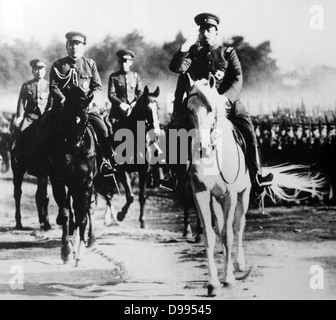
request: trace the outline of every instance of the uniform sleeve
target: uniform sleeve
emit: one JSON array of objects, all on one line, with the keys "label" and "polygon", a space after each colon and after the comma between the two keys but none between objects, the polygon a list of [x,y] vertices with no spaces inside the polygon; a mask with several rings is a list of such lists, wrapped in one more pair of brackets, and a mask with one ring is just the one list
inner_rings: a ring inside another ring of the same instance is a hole
[{"label": "uniform sleeve", "polygon": [[54,63],[51,69],[50,74],[50,94],[51,96],[54,100],[57,103],[61,102],[65,97],[61,91],[60,88],[60,80],[56,73],[55,69],[57,69],[57,65],[58,64]]},{"label": "uniform sleeve", "polygon": [[143,93],[143,88],[141,80],[138,74],[136,74],[136,85],[135,94],[137,100]]},{"label": "uniform sleeve", "polygon": [[108,98],[112,105],[112,108],[116,106],[120,106],[120,105],[122,102],[117,96],[115,84],[115,78],[112,74],[109,79],[108,90]]},{"label": "uniform sleeve", "polygon": [[185,73],[188,71],[192,64],[193,60],[193,56],[192,51],[193,53],[193,47],[188,51],[190,52],[182,52],[181,50],[176,53],[172,59],[169,66],[170,71],[181,74],[181,73]]},{"label": "uniform sleeve", "polygon": [[21,117],[24,115],[24,111],[27,101],[27,88],[26,84],[23,84],[20,91],[17,107],[17,112],[16,114],[17,118]]},{"label": "uniform sleeve", "polygon": [[92,63],[91,67],[92,75],[92,79],[90,85],[90,91],[94,92],[97,91],[101,91],[102,89],[102,83],[101,78],[98,71],[97,67],[96,62],[91,59],[91,63]]},{"label": "uniform sleeve", "polygon": [[218,90],[220,94],[225,94],[229,100],[233,103],[239,99],[239,95],[242,88],[243,82],[242,71],[241,64],[235,50],[232,50],[230,54],[228,66],[226,73],[221,85]]}]

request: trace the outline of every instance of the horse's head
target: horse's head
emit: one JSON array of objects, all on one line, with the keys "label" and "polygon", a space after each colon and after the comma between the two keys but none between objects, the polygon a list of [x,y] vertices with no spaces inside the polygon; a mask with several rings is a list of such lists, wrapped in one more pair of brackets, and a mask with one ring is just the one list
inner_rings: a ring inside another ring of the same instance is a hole
[{"label": "horse's head", "polygon": [[84,143],[85,133],[89,123],[88,120],[88,109],[86,108],[84,109],[76,106],[67,112],[65,112],[63,116],[64,122],[64,134],[67,144],[67,145],[70,150],[75,150],[81,147]]},{"label": "horse's head", "polygon": [[193,124],[196,129],[212,129],[217,120],[219,116],[226,119],[226,111],[225,107],[226,99],[224,96],[220,96],[216,88],[216,81],[214,77],[210,76],[209,80],[204,79],[194,82],[188,74],[190,83],[190,91],[187,97],[187,107],[191,113],[191,116]]},{"label": "horse's head", "polygon": [[147,130],[151,130],[154,129],[154,133],[156,136],[160,135],[161,131],[159,117],[159,110],[158,97],[160,93],[160,89],[158,86],[153,93],[149,92],[148,86],[145,86],[143,94],[138,100],[132,112],[131,116],[134,120],[139,121],[145,121]]}]

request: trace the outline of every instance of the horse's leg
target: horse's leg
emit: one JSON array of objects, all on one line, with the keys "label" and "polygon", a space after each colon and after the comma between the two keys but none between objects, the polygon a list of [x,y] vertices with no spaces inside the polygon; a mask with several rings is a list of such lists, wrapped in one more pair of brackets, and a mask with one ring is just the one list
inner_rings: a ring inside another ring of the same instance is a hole
[{"label": "horse's leg", "polygon": [[140,213],[139,220],[141,229],[145,229],[146,228],[146,224],[144,216],[145,210],[145,206],[147,198],[147,184],[149,172],[149,170],[141,170],[139,173],[139,188],[140,190],[139,195],[140,209]]},{"label": "horse's leg", "polygon": [[26,168],[25,168],[17,162],[15,162],[15,156],[13,156],[12,159],[13,181],[14,186],[14,190],[15,208],[16,208],[15,212],[15,216],[16,224],[15,229],[20,230],[24,229],[23,228],[21,221],[21,206],[22,186],[23,178],[26,171]]},{"label": "horse's leg", "polygon": [[183,200],[184,216],[184,226],[183,237],[188,237],[188,235],[192,234],[191,226],[190,224],[189,203],[188,199],[184,198]]},{"label": "horse's leg", "polygon": [[54,198],[59,208],[59,213],[56,221],[58,225],[62,226],[62,240],[61,257],[64,263],[69,262],[69,257],[72,251],[72,248],[69,236],[69,232],[70,216],[69,208],[70,208],[65,186],[62,180],[56,178],[52,176],[51,181],[53,193]]},{"label": "horse's leg", "polygon": [[106,198],[106,207],[104,216],[105,220],[104,224],[107,226],[110,226],[114,224],[119,224],[116,217],[117,217],[117,214],[113,206],[112,207],[112,202],[110,198]]},{"label": "horse's leg", "polygon": [[86,246],[85,245],[85,232],[88,220],[87,217],[87,213],[86,215],[85,210],[80,210],[80,212],[79,213],[77,208],[77,210],[75,209],[76,222],[77,232],[79,233],[79,237],[77,237],[77,243],[75,244],[76,248],[76,255],[75,259],[76,263],[76,267],[78,267],[80,262],[83,258],[84,251]]},{"label": "horse's leg", "polygon": [[216,235],[212,225],[212,217],[210,207],[211,195],[209,190],[207,191],[199,192],[195,193],[195,203],[201,220],[203,225],[204,231],[204,243],[206,248],[207,254],[209,275],[208,290],[208,296],[216,296],[221,285],[221,284],[218,278],[218,273],[214,257],[214,252],[216,240]]},{"label": "horse's leg", "polygon": [[82,260],[85,249],[85,234],[86,228],[88,221],[88,216],[93,207],[92,206],[92,201],[94,201],[94,196],[92,188],[93,178],[87,177],[87,180],[82,182],[80,186],[75,185],[74,188],[71,188],[71,192],[73,199],[73,204],[76,223],[75,228],[79,234],[75,245],[76,249],[76,254],[75,258],[76,262],[76,267],[78,267],[81,260]]},{"label": "horse's leg", "polygon": [[237,209],[235,215],[233,229],[234,227],[234,233],[238,240],[237,245],[237,251],[235,260],[234,264],[235,270],[240,271],[244,271],[246,266],[245,262],[245,258],[243,246],[243,233],[245,228],[246,218],[245,216],[248,210],[250,193],[249,188],[244,191],[239,195],[238,200]]},{"label": "horse's leg", "polygon": [[120,172],[120,180],[125,190],[126,197],[126,201],[127,201],[125,205],[122,209],[117,215],[117,217],[118,221],[122,222],[125,218],[131,205],[134,201],[134,195],[132,189],[131,180],[129,175],[125,170],[124,172]]},{"label": "horse's leg", "polygon": [[221,239],[223,250],[225,255],[224,262],[224,284],[228,286],[233,286],[235,283],[235,278],[233,273],[232,248],[234,239],[233,226],[233,222],[237,205],[237,194],[229,193],[222,201],[222,208],[224,216],[224,222],[222,228],[219,223],[221,234]]},{"label": "horse's leg", "polygon": [[48,178],[46,177],[38,177],[37,180],[37,186],[38,184],[37,191],[35,197],[38,212],[39,216],[39,221],[44,231],[47,231],[51,229],[50,222],[49,224],[48,208],[49,200],[47,188],[48,186]]},{"label": "horse's leg", "polygon": [[88,213],[89,223],[88,242],[88,248],[89,248],[93,247],[96,242],[95,231],[95,211],[97,203],[97,199],[93,194],[91,201],[89,209],[89,215]]}]

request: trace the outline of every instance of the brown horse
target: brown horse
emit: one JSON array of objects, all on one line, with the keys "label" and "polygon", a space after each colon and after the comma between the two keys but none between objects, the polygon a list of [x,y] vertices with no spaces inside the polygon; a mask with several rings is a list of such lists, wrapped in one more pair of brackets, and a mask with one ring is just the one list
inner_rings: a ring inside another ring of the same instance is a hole
[{"label": "brown horse", "polygon": [[[46,121],[47,132],[53,137],[52,144],[54,147],[50,150],[49,157],[51,166],[50,171],[50,178],[53,190],[53,194],[56,202],[59,208],[59,213],[56,221],[58,225],[61,225],[63,230],[62,239],[61,257],[64,263],[68,262],[71,254],[73,252],[76,262],[77,267],[82,257],[83,252],[86,246],[85,235],[88,219],[91,224],[91,215],[93,214],[95,205],[94,192],[94,179],[98,173],[97,154],[95,134],[88,120],[88,107],[80,104],[71,107],[63,111],[51,110],[48,116],[51,121]],[[89,245],[93,243],[94,239],[94,231],[90,223],[89,241]],[[70,238],[74,235],[74,239]]]},{"label": "brown horse", "polygon": [[126,135],[130,142],[128,145],[134,154],[125,158],[121,158],[122,151],[119,143],[116,144],[116,159],[121,165],[117,166],[118,176],[125,190],[126,196],[126,203],[120,212],[118,213],[117,218],[120,222],[124,220],[132,203],[134,202],[134,195],[131,184],[130,173],[135,172],[139,173],[139,189],[140,215],[139,219],[141,229],[146,227],[144,216],[146,199],[147,199],[147,184],[150,174],[151,166],[148,151],[150,147],[150,140],[155,140],[155,136],[159,135],[161,130],[159,124],[158,109],[158,97],[160,93],[159,86],[153,93],[149,92],[149,87],[145,86],[143,95],[140,96],[130,115],[126,118],[119,120],[114,126],[114,141],[121,141]]},{"label": "brown horse", "polygon": [[[21,221],[21,207],[22,185],[23,179],[26,172],[30,173],[28,169],[33,167],[35,164],[34,148],[40,124],[40,119],[37,120],[32,120],[29,125],[22,131],[17,131],[13,133],[14,137],[14,142],[11,151],[11,165],[13,174],[14,194],[16,210],[15,213],[16,224],[15,228],[22,231],[23,227]],[[48,186],[48,175],[37,173],[37,190],[35,198],[38,211],[39,221],[43,230],[47,231],[51,229],[49,221],[48,208],[49,200],[47,188]]]}]

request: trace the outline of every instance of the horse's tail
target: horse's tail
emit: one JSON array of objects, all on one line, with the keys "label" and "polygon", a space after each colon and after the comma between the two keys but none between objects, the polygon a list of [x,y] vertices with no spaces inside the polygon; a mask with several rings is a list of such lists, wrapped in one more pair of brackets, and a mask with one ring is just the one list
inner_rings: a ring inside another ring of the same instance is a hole
[{"label": "horse's tail", "polygon": [[263,168],[263,173],[267,174],[271,172],[274,176],[273,184],[266,189],[266,194],[275,202],[282,200],[290,202],[297,200],[302,200],[311,196],[320,198],[325,194],[326,180],[320,173],[310,173],[311,169],[310,166],[285,164],[276,166]]}]

